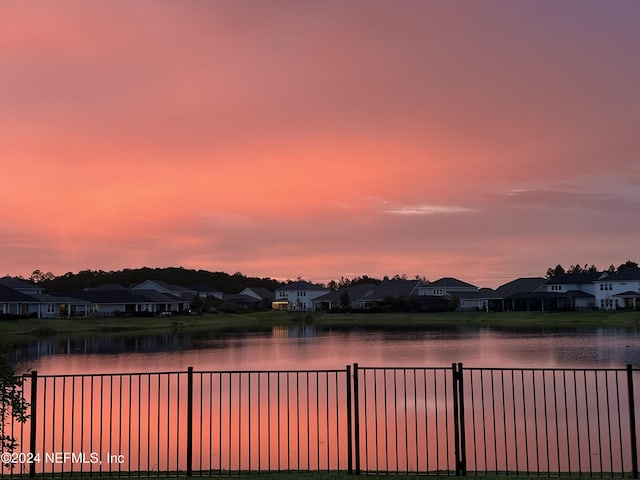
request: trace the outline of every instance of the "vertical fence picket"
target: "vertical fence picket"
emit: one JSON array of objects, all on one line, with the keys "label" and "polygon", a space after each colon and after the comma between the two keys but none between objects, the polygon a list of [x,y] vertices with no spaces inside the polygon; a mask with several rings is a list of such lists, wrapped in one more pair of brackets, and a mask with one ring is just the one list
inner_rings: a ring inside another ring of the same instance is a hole
[{"label": "vertical fence picket", "polygon": [[627,374],[627,384],[629,404],[629,414],[630,436],[632,471],[633,478],[638,478],[638,465],[637,442],[635,406],[634,392],[633,371],[632,365],[628,364],[626,368]]},{"label": "vertical fence picket", "polygon": [[[31,372],[30,381],[31,394],[30,407],[30,453],[33,459],[37,453],[37,410],[37,393],[38,375],[36,370]],[[32,462],[29,466],[29,477],[35,477],[36,471],[36,463]]]}]

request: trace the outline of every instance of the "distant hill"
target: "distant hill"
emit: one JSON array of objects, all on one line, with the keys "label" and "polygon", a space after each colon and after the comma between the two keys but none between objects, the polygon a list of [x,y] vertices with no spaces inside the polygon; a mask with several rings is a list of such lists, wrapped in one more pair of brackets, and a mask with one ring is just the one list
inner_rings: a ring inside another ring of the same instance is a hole
[{"label": "distant hill", "polygon": [[195,285],[205,285],[219,290],[226,293],[237,293],[247,287],[263,287],[272,291],[283,285],[283,282],[268,278],[248,277],[239,272],[232,274],[199,270],[186,269],[181,267],[155,268],[144,267],[137,269],[126,269],[118,271],[84,270],[76,273],[69,272],[61,276],[41,280],[38,284],[48,291],[60,291],[81,290],[88,287],[93,287],[109,283],[116,283],[126,287],[148,280],[158,280],[173,284],[189,287]]}]

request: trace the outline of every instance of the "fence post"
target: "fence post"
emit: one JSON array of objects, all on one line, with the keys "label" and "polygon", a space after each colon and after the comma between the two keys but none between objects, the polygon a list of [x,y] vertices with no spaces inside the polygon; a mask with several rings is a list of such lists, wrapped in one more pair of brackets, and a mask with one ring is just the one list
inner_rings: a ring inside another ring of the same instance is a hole
[{"label": "fence post", "polygon": [[351,388],[351,366],[346,364],[346,402],[347,424],[347,453],[348,473],[350,476],[353,472],[352,464],[353,460],[352,447],[353,449],[352,440],[352,408],[351,401],[352,403]]},{"label": "fence post", "polygon": [[633,478],[638,478],[638,466],[637,443],[636,429],[635,408],[633,377],[633,369],[631,364],[627,364],[627,384],[629,403],[629,413],[630,437],[632,460],[632,466]]},{"label": "fence post", "polygon": [[359,420],[359,397],[358,374],[358,363],[354,363],[353,376],[354,412],[354,427],[355,459],[355,474],[358,475],[360,474],[360,443]]},{"label": "fence post", "polygon": [[454,426],[454,440],[455,444],[454,448],[456,476],[465,476],[466,474],[465,430],[464,425],[464,412],[462,363],[452,363],[453,387],[453,404]]},{"label": "fence post", "polygon": [[454,451],[455,473],[456,476],[460,476],[460,462],[459,439],[460,435],[459,428],[459,416],[458,409],[459,411],[458,398],[458,372],[456,363],[452,363],[453,398],[454,434]]},{"label": "fence post", "polygon": [[467,472],[466,467],[466,438],[465,425],[464,402],[464,388],[463,365],[460,361],[458,364],[458,377],[459,382],[458,384],[459,422],[460,459],[460,474],[465,477]]},{"label": "fence post", "polygon": [[[36,369],[31,372],[31,390],[30,413],[30,451],[32,458],[36,458],[37,451],[36,453],[37,415],[37,384],[38,378]],[[29,477],[35,477],[36,473],[36,463],[32,462],[29,467]]]},{"label": "fence post", "polygon": [[187,374],[187,436],[186,440],[187,444],[186,446],[187,476],[192,476],[193,442],[193,367],[188,367]]}]

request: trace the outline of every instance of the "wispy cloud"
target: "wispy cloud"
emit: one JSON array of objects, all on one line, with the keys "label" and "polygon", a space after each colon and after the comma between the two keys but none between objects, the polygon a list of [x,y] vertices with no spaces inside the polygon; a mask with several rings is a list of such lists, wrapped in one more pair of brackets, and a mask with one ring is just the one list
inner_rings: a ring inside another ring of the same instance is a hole
[{"label": "wispy cloud", "polygon": [[411,205],[409,206],[404,206],[392,209],[385,210],[385,213],[397,215],[429,215],[452,214],[456,214],[473,212],[478,210],[466,207],[445,205]]}]

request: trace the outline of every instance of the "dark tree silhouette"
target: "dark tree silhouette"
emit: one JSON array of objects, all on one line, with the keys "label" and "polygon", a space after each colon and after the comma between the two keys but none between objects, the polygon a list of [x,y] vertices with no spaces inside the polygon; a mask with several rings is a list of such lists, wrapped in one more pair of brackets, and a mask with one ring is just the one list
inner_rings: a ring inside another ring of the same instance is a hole
[{"label": "dark tree silhouette", "polygon": [[8,349],[5,347],[0,347],[0,444],[2,452],[12,452],[18,445],[17,441],[11,434],[11,430],[6,428],[10,424],[12,420],[23,423],[27,420],[29,405],[23,397],[22,392],[23,380],[21,376],[16,375],[8,359]]}]

